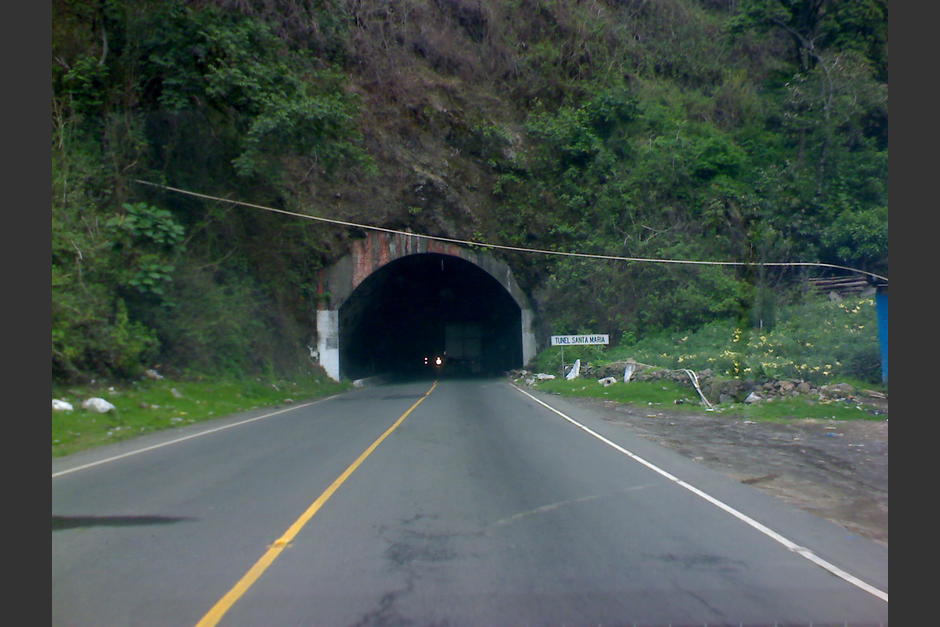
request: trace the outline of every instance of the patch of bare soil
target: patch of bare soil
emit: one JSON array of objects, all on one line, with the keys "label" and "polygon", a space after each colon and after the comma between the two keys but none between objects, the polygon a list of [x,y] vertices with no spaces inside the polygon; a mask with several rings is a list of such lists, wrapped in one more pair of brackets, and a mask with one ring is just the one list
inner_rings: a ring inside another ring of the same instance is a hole
[{"label": "patch of bare soil", "polygon": [[807,511],[830,520],[853,532],[888,545],[888,421],[793,420],[783,423],[746,420],[724,414],[692,413],[656,407],[631,406],[610,401],[567,398],[566,400],[589,406],[609,421],[627,426],[639,435],[676,451],[689,458],[769,493]]}]

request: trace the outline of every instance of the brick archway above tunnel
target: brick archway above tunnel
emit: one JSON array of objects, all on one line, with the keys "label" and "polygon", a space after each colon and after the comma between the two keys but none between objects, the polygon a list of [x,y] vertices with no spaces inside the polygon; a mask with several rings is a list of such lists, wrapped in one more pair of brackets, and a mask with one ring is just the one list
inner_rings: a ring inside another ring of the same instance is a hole
[{"label": "brick archway above tunnel", "polygon": [[330,376],[337,380],[348,373],[341,363],[344,339],[349,342],[348,330],[341,329],[342,319],[341,312],[363,307],[359,301],[375,292],[374,285],[380,278],[392,274],[399,268],[414,267],[418,260],[441,259],[442,267],[446,258],[448,268],[458,267],[466,272],[477,272],[490,278],[483,280],[500,287],[505,295],[488,292],[493,301],[511,300],[518,308],[518,349],[520,365],[528,362],[536,352],[532,310],[528,297],[517,284],[508,265],[486,253],[450,243],[413,236],[380,232],[369,232],[365,238],[354,242],[349,253],[331,266],[321,271],[318,292],[320,296],[317,317],[317,345],[319,362]]}]

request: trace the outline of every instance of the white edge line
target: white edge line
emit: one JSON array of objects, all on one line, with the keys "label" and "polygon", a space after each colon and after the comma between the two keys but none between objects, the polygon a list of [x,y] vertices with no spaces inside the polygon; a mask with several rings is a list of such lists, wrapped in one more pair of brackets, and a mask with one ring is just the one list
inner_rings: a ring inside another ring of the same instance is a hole
[{"label": "white edge line", "polygon": [[318,404],[337,397],[339,395],[333,395],[328,397],[305,403],[234,423],[210,429],[147,447],[135,450],[86,464],[53,473],[51,478],[55,478],[89,468],[107,463],[138,454],[224,430],[261,420],[291,411]]},{"label": "white edge line", "polygon": [[812,551],[795,543],[750,517],[678,478],[608,439],[513,384],[510,384],[513,388],[604,443],[693,493],[730,514],[815,564],[887,603],[888,594],[815,555]]}]

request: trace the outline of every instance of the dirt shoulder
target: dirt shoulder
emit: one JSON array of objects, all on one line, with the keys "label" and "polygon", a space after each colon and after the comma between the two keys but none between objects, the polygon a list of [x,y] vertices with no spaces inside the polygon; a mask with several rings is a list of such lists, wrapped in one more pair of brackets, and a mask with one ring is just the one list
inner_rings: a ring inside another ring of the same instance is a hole
[{"label": "dirt shoulder", "polygon": [[565,397],[568,401],[587,406],[597,411],[608,421],[626,426],[641,436],[674,450],[687,457],[782,499],[786,502],[839,524],[855,533],[888,545],[888,421],[796,420],[784,423],[750,421],[728,416],[622,404],[610,401]]}]

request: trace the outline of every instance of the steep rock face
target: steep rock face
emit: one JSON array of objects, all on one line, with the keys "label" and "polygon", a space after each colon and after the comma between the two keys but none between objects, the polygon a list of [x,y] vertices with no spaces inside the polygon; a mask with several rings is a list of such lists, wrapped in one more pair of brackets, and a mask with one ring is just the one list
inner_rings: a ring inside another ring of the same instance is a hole
[{"label": "steep rock face", "polygon": [[[479,117],[482,112],[477,109],[449,109],[438,104],[434,91],[441,87],[432,83],[425,86],[426,91],[413,95],[414,101],[402,103],[389,100],[387,94],[362,93],[361,125],[364,130],[364,145],[375,162],[376,171],[369,175],[341,173],[331,178],[310,178],[299,162],[293,164],[286,183],[300,206],[310,207],[312,212],[352,222],[467,240],[479,239],[481,233],[494,233],[493,171],[483,160],[461,148],[471,133],[464,117]],[[347,240],[362,235],[356,231],[336,234],[337,245],[331,251],[335,258],[348,250]],[[352,87],[358,93],[361,87]]]}]

